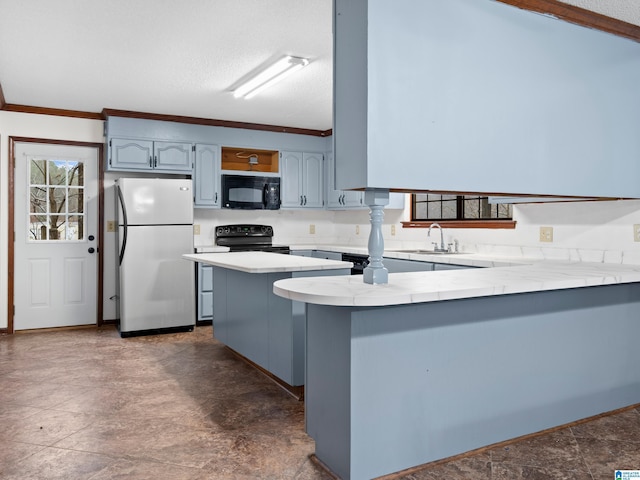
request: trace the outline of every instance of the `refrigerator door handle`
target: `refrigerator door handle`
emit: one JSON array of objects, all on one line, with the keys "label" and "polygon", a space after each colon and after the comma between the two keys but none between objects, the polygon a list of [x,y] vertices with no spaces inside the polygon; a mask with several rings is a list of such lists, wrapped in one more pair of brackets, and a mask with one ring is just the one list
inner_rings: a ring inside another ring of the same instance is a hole
[{"label": "refrigerator door handle", "polygon": [[126,207],[121,189],[117,185],[117,192],[120,203],[122,208],[123,218],[123,229],[122,244],[119,255],[119,265],[122,265],[122,262],[124,255],[126,247],[128,230],[128,223],[127,218]]}]

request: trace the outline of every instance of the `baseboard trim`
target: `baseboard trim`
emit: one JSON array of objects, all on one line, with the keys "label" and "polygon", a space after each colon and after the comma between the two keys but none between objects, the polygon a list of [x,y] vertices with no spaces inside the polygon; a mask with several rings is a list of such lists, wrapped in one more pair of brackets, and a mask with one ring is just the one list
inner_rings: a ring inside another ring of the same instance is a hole
[{"label": "baseboard trim", "polygon": [[294,386],[290,385],[270,372],[246,357],[225,344],[226,349],[242,360],[262,373],[299,401],[304,401],[304,386]]}]

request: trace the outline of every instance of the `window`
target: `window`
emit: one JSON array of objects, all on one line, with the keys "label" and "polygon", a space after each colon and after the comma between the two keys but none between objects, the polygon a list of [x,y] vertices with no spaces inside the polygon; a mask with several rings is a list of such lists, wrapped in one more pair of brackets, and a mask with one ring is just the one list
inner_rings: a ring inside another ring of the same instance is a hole
[{"label": "window", "polygon": [[84,239],[84,163],[74,160],[32,158],[29,163],[30,173],[29,191],[30,195],[29,228],[29,237],[30,241],[51,240],[68,240],[75,241]]},{"label": "window", "polygon": [[421,194],[412,194],[412,221],[445,221],[449,220],[463,222],[467,221],[498,220],[512,220],[512,204],[490,204],[487,196],[459,195]]}]

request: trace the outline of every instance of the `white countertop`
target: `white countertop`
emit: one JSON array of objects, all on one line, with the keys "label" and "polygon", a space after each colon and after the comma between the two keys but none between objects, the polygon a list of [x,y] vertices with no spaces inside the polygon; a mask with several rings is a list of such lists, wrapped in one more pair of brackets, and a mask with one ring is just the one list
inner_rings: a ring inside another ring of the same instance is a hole
[{"label": "white countertop", "polygon": [[181,256],[185,259],[249,273],[263,273],[309,271],[331,270],[336,269],[350,269],[353,264],[349,262],[281,254],[277,253],[253,251],[245,252],[213,253],[186,254]]},{"label": "white countertop", "polygon": [[475,254],[455,255],[420,255],[421,258],[434,257],[427,260],[442,263],[469,264],[491,262],[495,265],[511,265],[480,268],[457,270],[399,273],[389,274],[389,284],[377,285],[364,284],[361,276],[286,279],[274,282],[274,293],[284,298],[316,304],[343,306],[381,306],[407,304],[487,296],[565,289],[592,286],[640,282],[640,265],[551,261],[541,261],[520,259],[516,262],[509,259],[503,262],[498,258],[492,260],[488,257],[476,258]]}]

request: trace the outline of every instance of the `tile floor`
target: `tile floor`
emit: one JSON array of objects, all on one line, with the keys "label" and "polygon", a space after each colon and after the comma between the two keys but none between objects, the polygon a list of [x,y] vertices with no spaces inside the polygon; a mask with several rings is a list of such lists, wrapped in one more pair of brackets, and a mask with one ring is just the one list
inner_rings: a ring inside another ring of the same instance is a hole
[{"label": "tile floor", "polygon": [[[331,479],[309,459],[315,444],[304,432],[304,406],[212,338],[211,326],[196,328],[195,332],[121,339],[114,327],[53,331],[0,336],[0,479],[128,480],[283,479]],[[640,407],[547,434],[506,444],[445,463],[437,463],[397,477],[404,480],[435,479],[512,480],[523,479],[612,480],[614,469],[640,469]]]}]

